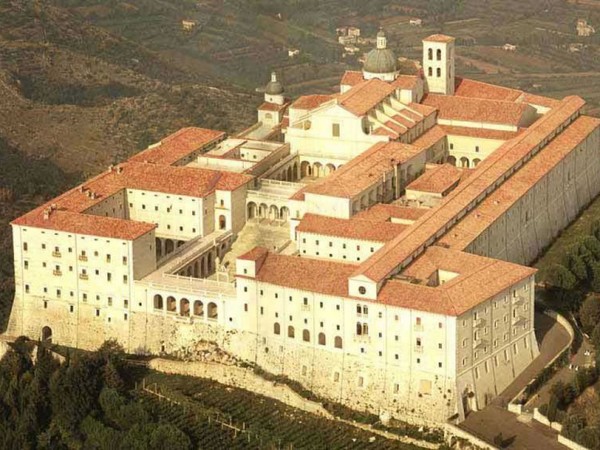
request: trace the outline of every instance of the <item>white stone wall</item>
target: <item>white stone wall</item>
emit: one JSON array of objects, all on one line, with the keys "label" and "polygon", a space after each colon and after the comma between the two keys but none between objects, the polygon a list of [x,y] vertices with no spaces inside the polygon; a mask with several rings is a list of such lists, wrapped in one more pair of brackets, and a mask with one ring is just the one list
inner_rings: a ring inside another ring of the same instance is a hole
[{"label": "white stone wall", "polygon": [[297,232],[297,244],[300,255],[306,257],[313,257],[334,260],[342,262],[355,263],[364,261],[383,246],[383,242],[368,241],[335,236],[328,236],[303,232]]},{"label": "white stone wall", "polygon": [[[457,318],[457,355],[456,360],[458,376],[458,392],[463,396],[472,392],[478,409],[484,407],[490,399],[501,393],[539,354],[534,332],[534,277],[527,280],[483,303]],[[461,416],[465,412],[460,410]]]},{"label": "white stone wall", "polygon": [[[455,88],[455,51],[454,42],[439,42],[423,41],[423,68],[428,92],[449,95],[453,95]],[[442,54],[438,60],[438,50]]]},{"label": "white stone wall", "polygon": [[593,134],[576,147],[564,160],[545,176],[509,209],[492,224],[465,249],[469,252],[522,264],[527,264],[534,260],[540,253],[577,215],[600,191],[600,160],[597,155],[600,148],[600,130],[596,130]]}]

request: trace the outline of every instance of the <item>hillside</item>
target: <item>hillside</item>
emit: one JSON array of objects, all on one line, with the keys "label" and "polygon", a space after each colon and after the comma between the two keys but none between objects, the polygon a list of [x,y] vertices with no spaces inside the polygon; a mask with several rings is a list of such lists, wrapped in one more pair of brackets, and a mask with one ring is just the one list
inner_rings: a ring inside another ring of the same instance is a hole
[{"label": "hillside", "polygon": [[[141,44],[182,67],[251,89],[263,84],[271,68],[278,68],[291,95],[313,92],[333,92],[340,75],[347,68],[358,68],[360,55],[371,48],[376,30],[383,25],[388,33],[389,43],[399,56],[420,60],[421,39],[438,31],[458,37],[458,73],[474,78],[557,97],[578,93],[588,100],[592,112],[600,108],[600,36],[578,37],[575,26],[578,19],[584,19],[600,30],[600,8],[589,2],[558,0],[371,0],[367,2],[355,0],[211,0],[198,1],[178,0],[130,0],[126,2],[102,2],[98,0],[52,0],[58,4],[68,5],[72,12],[106,30]],[[360,51],[356,56],[344,55],[343,46],[337,43],[336,28],[350,25],[360,27],[363,41],[358,44]],[[182,19],[195,21],[196,27],[190,31],[182,30]],[[410,18],[423,18],[422,28],[409,25]],[[517,45],[516,51],[506,51],[501,48],[506,43]],[[288,57],[287,49],[299,49],[300,55]]]}]

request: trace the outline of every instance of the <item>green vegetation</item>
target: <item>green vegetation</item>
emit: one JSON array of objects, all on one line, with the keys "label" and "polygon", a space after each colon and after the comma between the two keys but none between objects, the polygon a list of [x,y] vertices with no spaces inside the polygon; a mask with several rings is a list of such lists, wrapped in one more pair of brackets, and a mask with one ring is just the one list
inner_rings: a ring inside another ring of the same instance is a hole
[{"label": "green vegetation", "polygon": [[[214,381],[184,376],[150,373],[146,378],[146,385],[159,390],[162,394],[179,403],[178,405],[162,403],[165,415],[184,416],[213,417],[228,422],[239,428],[244,427],[251,436],[250,442],[245,436],[240,437],[241,443],[233,443],[226,448],[263,448],[342,449],[351,448],[404,449],[417,449],[417,447],[393,440],[389,440],[346,424],[321,418],[287,406],[277,401],[256,395],[244,390],[230,387],[225,387]],[[152,399],[158,405],[159,399],[147,393],[144,398]],[[203,448],[217,448],[212,445]],[[189,430],[194,427],[190,423]],[[190,436],[195,435],[190,430]]]},{"label": "green vegetation", "polygon": [[[49,348],[20,337],[0,361],[0,430],[3,448],[34,449],[174,449],[273,449],[277,448],[336,449],[359,449],[366,448],[415,450],[419,448],[391,440],[337,421],[332,421],[300,411],[273,400],[239,389],[226,387],[213,381],[148,372],[139,365],[130,365],[120,347],[110,340],[95,352],[78,352],[70,354],[61,363]],[[145,384],[140,382],[143,375]]]},{"label": "green vegetation", "polygon": [[[111,449],[192,449],[191,439],[174,424],[157,421],[151,407],[129,396],[126,389],[127,381],[123,350],[111,342],[107,342],[95,353],[78,355],[60,364],[45,346],[40,345],[34,350],[34,343],[20,337],[0,361],[0,390],[3,394],[0,400],[0,431],[4,448],[35,449],[63,449],[78,448]],[[35,350],[35,362],[31,355]]]},{"label": "green vegetation", "polygon": [[579,367],[570,382],[566,383],[559,381],[552,386],[550,399],[548,403],[540,407],[540,412],[547,416],[549,420],[559,422],[563,425],[562,434],[568,438],[590,449],[600,449],[600,400],[598,379],[600,374],[600,321],[600,300],[595,296],[589,296],[583,303],[578,313],[579,318],[585,331],[593,330],[591,342],[594,348],[596,358],[595,365],[588,367]]}]

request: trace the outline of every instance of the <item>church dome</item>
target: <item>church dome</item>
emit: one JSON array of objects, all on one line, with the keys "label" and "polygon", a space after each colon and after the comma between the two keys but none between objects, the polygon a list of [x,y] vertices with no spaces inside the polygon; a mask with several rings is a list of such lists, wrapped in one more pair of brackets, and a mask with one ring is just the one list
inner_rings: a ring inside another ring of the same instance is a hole
[{"label": "church dome", "polygon": [[265,89],[265,93],[269,95],[280,95],[284,93],[284,88],[281,82],[277,80],[277,76],[276,75],[273,71],[271,81],[267,84]]},{"label": "church dome", "polygon": [[367,54],[363,68],[364,72],[372,74],[394,74],[397,70],[397,59],[393,51],[387,48],[387,40],[386,35],[383,29],[380,29],[377,35],[377,43],[376,48],[372,50]]},{"label": "church dome", "polygon": [[376,74],[391,73],[397,71],[397,59],[393,51],[387,48],[381,49],[377,48],[370,51],[367,55],[364,65],[364,71]]}]

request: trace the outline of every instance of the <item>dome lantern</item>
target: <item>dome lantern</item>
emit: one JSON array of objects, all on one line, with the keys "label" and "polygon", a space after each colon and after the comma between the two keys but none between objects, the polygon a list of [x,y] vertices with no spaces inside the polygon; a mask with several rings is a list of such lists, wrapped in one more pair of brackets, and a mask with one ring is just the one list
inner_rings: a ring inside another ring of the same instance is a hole
[{"label": "dome lantern", "polygon": [[365,79],[378,78],[385,81],[393,81],[397,75],[397,59],[395,54],[391,49],[387,48],[387,40],[386,35],[383,29],[380,29],[377,35],[377,39],[376,48],[372,50],[367,54],[363,68],[363,75]]}]

